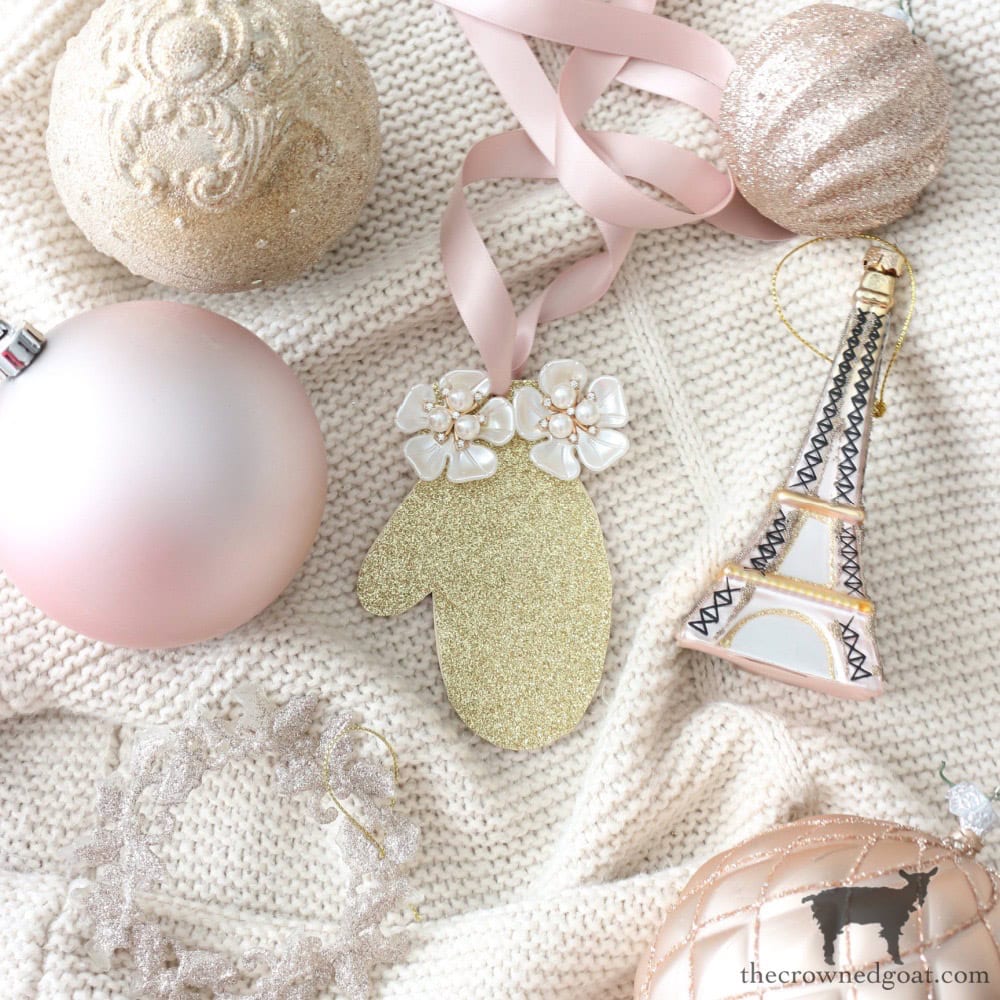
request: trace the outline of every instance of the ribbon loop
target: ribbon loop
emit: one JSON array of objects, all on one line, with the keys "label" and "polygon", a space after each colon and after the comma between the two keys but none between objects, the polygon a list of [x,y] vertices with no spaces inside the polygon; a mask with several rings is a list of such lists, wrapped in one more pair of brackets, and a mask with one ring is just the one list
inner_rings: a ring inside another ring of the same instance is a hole
[{"label": "ribbon loop", "polygon": [[[585,116],[608,87],[618,81],[686,104],[717,121],[723,90],[735,61],[724,45],[704,33],[654,13],[655,0],[437,0],[450,10],[523,128],[482,139],[467,155],[441,225],[442,258],[449,286],[463,319],[483,357],[494,395],[505,395],[530,354],[538,324],[577,313],[598,301],[611,286],[638,232],[707,221],[728,232],[762,240],[782,240],[791,234],[756,212],[739,194],[730,173],[667,141],[617,132],[595,132],[581,126]],[[482,180],[541,179],[558,181],[575,203],[595,221],[606,248],[565,268],[520,314],[475,224],[465,196],[465,187]],[[535,37],[572,47],[554,88],[525,36]],[[653,196],[631,182],[642,181],[660,194]]]}]

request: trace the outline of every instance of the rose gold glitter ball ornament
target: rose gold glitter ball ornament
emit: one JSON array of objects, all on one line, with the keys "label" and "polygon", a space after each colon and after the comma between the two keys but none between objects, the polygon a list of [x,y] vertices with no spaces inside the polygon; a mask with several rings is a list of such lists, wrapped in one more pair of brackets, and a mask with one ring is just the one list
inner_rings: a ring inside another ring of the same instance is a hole
[{"label": "rose gold glitter ball ornament", "polygon": [[922,190],[936,177],[947,155],[950,88],[930,50],[900,19],[833,4],[815,4],[783,18],[763,32],[742,57],[724,92],[719,123],[726,158],[742,193],[760,212],[792,231],[812,235],[851,235],[887,224],[909,213]]},{"label": "rose gold glitter ball ornament", "polygon": [[138,302],[95,309],[58,325],[47,342],[32,330],[0,329],[0,372],[9,378],[0,388],[0,424],[5,430],[0,479],[0,567],[31,602],[57,621],[89,637],[122,646],[146,648],[179,646],[217,636],[244,624],[276,599],[294,577],[313,545],[326,502],[327,468],[324,440],[307,395],[293,371],[248,329],[204,309],[163,302]]},{"label": "rose gold glitter ball ornament", "polygon": [[[962,826],[948,841],[893,823],[846,816],[825,816],[788,824],[753,838],[711,860],[695,874],[668,915],[652,947],[638,965],[635,1000],[727,1000],[788,997],[797,1000],[873,1000],[887,995],[936,1000],[996,1000],[1000,977],[1000,877],[974,860],[983,834],[999,821],[991,800],[971,784],[952,785],[949,801]],[[985,973],[989,981],[974,982],[969,975]]]},{"label": "rose gold glitter ball ornament", "polygon": [[53,179],[68,212],[97,249],[119,260],[135,273],[178,288],[210,292],[230,291],[292,279],[309,267],[355,223],[373,185],[380,154],[377,98],[369,71],[353,44],[339,33],[312,0],[105,0],[59,60],[53,83],[47,144]]}]

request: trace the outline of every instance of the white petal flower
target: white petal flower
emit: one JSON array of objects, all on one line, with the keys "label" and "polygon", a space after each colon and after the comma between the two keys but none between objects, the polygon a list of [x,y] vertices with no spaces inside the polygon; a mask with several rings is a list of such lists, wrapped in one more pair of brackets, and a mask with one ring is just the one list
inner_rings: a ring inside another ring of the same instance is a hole
[{"label": "white petal flower", "polygon": [[403,453],[421,480],[430,481],[437,479],[446,468],[449,482],[462,483],[485,479],[493,475],[498,467],[497,456],[489,445],[502,446],[514,437],[514,411],[507,400],[490,396],[489,380],[483,371],[461,370],[448,373],[434,385],[420,384],[410,390],[397,413],[396,423],[401,430],[415,435],[405,445]]},{"label": "white petal flower", "polygon": [[404,453],[419,478],[426,481],[432,481],[438,478],[444,469],[454,446],[450,438],[444,443],[439,443],[431,434],[421,434],[408,440],[404,448]]},{"label": "white petal flower", "polygon": [[455,483],[464,483],[488,478],[496,472],[498,462],[496,454],[492,449],[480,444],[473,443],[453,453],[448,468],[448,479]]},{"label": "white petal flower", "polygon": [[484,398],[489,395],[489,380],[485,372],[478,370],[457,370],[449,373],[440,381],[440,385],[450,391],[466,391],[474,394],[478,392]]},{"label": "white petal flower", "polygon": [[601,472],[608,468],[626,454],[629,448],[628,437],[620,431],[609,428],[599,428],[597,434],[585,434],[580,437],[576,449],[579,459],[590,471]]},{"label": "white petal flower", "polygon": [[485,419],[480,435],[481,439],[493,445],[500,446],[508,444],[515,434],[513,409],[509,401],[493,396],[481,409],[479,415]]},{"label": "white petal flower", "polygon": [[599,414],[598,424],[602,427],[620,428],[625,426],[629,420],[629,415],[620,383],[616,377],[603,376],[594,380],[591,384],[588,391],[594,395]]},{"label": "white petal flower", "polygon": [[544,439],[547,435],[542,425],[549,415],[549,411],[543,406],[543,397],[540,391],[533,387],[525,387],[517,390],[514,395],[514,403],[513,407],[517,432],[519,436],[528,441],[538,441]]},{"label": "white petal flower", "polygon": [[435,398],[433,386],[426,384],[418,384],[408,392],[396,415],[396,426],[405,433],[413,434],[428,428],[428,410],[433,405]]},{"label": "white petal flower", "polygon": [[582,363],[571,360],[557,360],[548,363],[544,366],[539,376],[539,385],[544,395],[551,396],[558,386],[576,382],[578,387],[586,383],[587,369]]},{"label": "white petal flower", "polygon": [[533,462],[543,471],[561,480],[568,481],[578,478],[581,470],[581,466],[574,453],[575,447],[567,442],[550,439],[536,445],[531,449],[530,456]]},{"label": "white petal flower", "polygon": [[579,476],[582,465],[594,472],[604,471],[626,454],[629,448],[628,438],[620,429],[628,423],[629,415],[620,383],[615,377],[601,376],[588,383],[587,369],[580,362],[559,359],[544,366],[539,377],[539,388],[523,387],[515,391],[513,411],[517,434],[528,442],[537,442],[530,452],[532,460],[540,469],[561,480],[572,480]]}]

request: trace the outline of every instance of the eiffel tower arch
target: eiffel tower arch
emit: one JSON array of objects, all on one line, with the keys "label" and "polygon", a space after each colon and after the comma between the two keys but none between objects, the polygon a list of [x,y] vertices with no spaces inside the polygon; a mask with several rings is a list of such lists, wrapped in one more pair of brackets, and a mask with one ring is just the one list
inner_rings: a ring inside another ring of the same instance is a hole
[{"label": "eiffel tower arch", "polygon": [[718,656],[755,673],[851,699],[875,698],[883,691],[883,676],[874,627],[874,605],[865,587],[860,556],[864,530],[863,481],[879,371],[889,331],[896,279],[901,277],[903,262],[898,252],[872,245],[865,254],[865,273],[816,410],[785,484],[773,493],[764,521],[743,553],[723,567],[683,625],[678,638],[680,645]]}]

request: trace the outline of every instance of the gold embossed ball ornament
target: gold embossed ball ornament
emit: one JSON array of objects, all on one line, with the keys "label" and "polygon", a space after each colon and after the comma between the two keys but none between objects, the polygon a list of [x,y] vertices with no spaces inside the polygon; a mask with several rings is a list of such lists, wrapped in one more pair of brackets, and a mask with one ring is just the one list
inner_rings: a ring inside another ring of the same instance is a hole
[{"label": "gold embossed ball ornament", "polygon": [[[996,1000],[1000,985],[1000,877],[973,859],[980,840],[968,831],[946,841],[894,823],[843,816],[823,816],[786,825],[753,838],[709,861],[695,874],[670,912],[648,954],[640,961],[635,982],[635,1000],[742,1000],[787,997],[797,1000],[871,1000],[886,995],[941,1000]],[[972,785],[954,786],[980,809],[990,801]]]},{"label": "gold embossed ball ornament", "polygon": [[727,162],[743,195],[761,213],[795,233],[831,236],[850,235],[887,224],[909,213],[923,189],[936,177],[946,158],[951,100],[949,86],[929,47],[896,18],[833,4],[814,4],[785,17],[766,29],[744,54],[725,88],[719,123]]},{"label": "gold embossed ball ornament", "polygon": [[369,71],[352,43],[340,34],[311,0],[106,0],[67,48],[55,71],[46,144],[54,182],[70,215],[96,247],[140,275],[185,290],[222,293],[296,278],[354,225],[374,183],[380,152],[377,97]]}]

